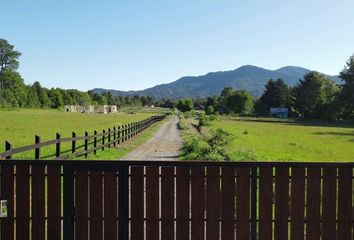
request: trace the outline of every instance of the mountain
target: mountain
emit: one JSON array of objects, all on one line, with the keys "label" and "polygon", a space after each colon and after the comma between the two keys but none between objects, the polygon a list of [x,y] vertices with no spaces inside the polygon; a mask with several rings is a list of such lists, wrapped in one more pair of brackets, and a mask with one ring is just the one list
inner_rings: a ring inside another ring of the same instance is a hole
[{"label": "mountain", "polygon": [[[127,92],[108,89],[100,89],[98,88],[91,90],[95,93],[111,92],[114,95],[130,96],[131,95],[140,95],[151,96],[157,98],[192,98],[205,97],[219,95],[224,87],[232,87],[235,89],[246,89],[254,96],[260,96],[263,92],[264,86],[269,79],[275,79],[282,78],[288,85],[293,86],[307,73],[312,70],[294,66],[288,66],[275,70],[270,70],[250,65],[246,65],[237,69],[229,71],[212,72],[201,76],[191,76],[183,77],[169,84],[163,84],[139,91],[127,91]],[[338,83],[340,83],[338,76],[327,76]]]}]

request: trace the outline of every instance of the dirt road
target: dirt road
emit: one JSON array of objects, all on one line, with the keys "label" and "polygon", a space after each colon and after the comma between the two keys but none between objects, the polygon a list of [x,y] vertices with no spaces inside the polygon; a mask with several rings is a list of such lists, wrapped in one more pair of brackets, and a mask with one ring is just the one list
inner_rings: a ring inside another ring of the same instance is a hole
[{"label": "dirt road", "polygon": [[178,159],[182,145],[182,140],[180,136],[180,132],[178,128],[178,122],[179,120],[177,116],[172,116],[169,121],[164,124],[147,142],[139,146],[134,150],[121,159],[124,160],[178,160]]}]

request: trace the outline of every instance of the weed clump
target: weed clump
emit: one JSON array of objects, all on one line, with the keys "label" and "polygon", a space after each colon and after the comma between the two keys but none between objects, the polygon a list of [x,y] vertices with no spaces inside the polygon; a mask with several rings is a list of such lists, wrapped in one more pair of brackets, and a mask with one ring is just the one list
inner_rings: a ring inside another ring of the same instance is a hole
[{"label": "weed clump", "polygon": [[224,147],[234,139],[233,135],[221,129],[217,129],[212,132],[211,137],[194,136],[187,140],[184,145],[183,149],[183,158],[190,160],[211,160],[215,161],[230,160],[230,157],[225,153]]}]

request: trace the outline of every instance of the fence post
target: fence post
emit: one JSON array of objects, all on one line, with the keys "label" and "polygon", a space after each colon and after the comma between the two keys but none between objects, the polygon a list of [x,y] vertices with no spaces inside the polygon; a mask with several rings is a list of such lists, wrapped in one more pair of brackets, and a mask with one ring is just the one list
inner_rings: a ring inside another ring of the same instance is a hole
[{"label": "fence post", "polygon": [[94,130],[94,136],[95,134],[94,139],[94,154],[98,153],[97,152],[96,148],[97,146],[97,132],[98,131]]},{"label": "fence post", "polygon": [[105,138],[105,131],[103,128],[102,134],[103,132],[102,139],[102,150],[104,150]]},{"label": "fence post", "polygon": [[57,139],[56,146],[56,159],[59,159],[60,157],[60,151],[61,153],[60,144],[61,135],[58,133],[56,133],[56,141]]},{"label": "fence post", "polygon": [[128,139],[128,124],[125,124],[125,131],[124,135],[125,137],[125,141],[129,140]]},{"label": "fence post", "polygon": [[112,129],[108,128],[108,146],[110,149],[111,141],[111,130]]},{"label": "fence post", "polygon": [[85,156],[87,159],[88,156],[88,152],[87,154],[88,148],[88,133],[89,132],[85,131],[85,148],[84,146],[85,150]]},{"label": "fence post", "polygon": [[129,123],[128,126],[128,139],[132,138],[131,137],[131,135],[132,131],[130,130],[132,130],[131,125],[131,123]]},{"label": "fence post", "polygon": [[[40,158],[40,147],[36,147],[35,150],[35,160],[39,160]],[[39,144],[40,142],[40,137],[37,135],[35,135],[35,144]]]},{"label": "fence post", "polygon": [[125,134],[125,125],[122,125],[121,138],[121,142],[123,143],[125,139],[124,132]]},{"label": "fence post", "polygon": [[10,155],[5,158],[6,159],[10,160],[11,158],[12,160],[12,144],[10,142],[6,141],[5,142],[5,152],[10,151]]},{"label": "fence post", "polygon": [[75,153],[76,149],[76,138],[75,140],[76,136],[76,133],[74,132],[72,132],[72,139],[73,137],[72,144],[72,153]]},{"label": "fence post", "polygon": [[120,144],[120,136],[121,138],[120,134],[121,136],[120,126],[118,126],[118,137],[117,135],[118,139],[118,144]]},{"label": "fence post", "polygon": [[113,129],[114,133],[113,138],[114,143],[113,146],[116,147],[116,128],[114,125]]}]

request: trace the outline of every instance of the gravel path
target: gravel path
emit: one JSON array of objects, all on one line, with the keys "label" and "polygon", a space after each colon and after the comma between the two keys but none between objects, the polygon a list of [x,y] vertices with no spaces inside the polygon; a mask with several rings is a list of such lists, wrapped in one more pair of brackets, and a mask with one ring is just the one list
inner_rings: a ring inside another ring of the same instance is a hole
[{"label": "gravel path", "polygon": [[182,147],[182,140],[180,136],[180,131],[178,128],[178,124],[179,120],[178,116],[175,115],[170,118],[170,120],[163,125],[154,135],[154,136],[145,143],[139,146],[131,152],[121,159],[123,160],[178,160],[179,154]]}]

